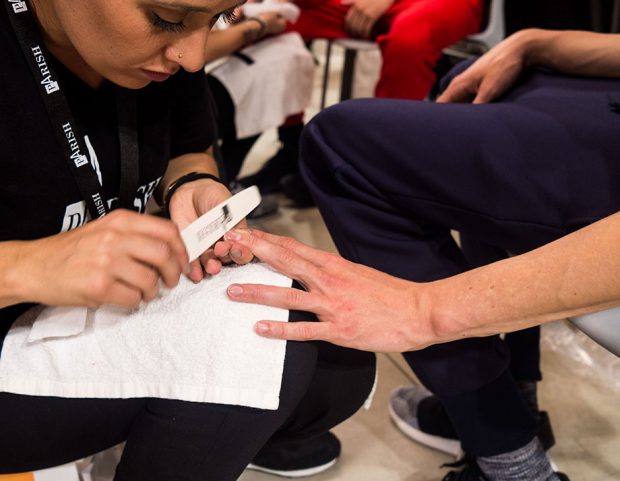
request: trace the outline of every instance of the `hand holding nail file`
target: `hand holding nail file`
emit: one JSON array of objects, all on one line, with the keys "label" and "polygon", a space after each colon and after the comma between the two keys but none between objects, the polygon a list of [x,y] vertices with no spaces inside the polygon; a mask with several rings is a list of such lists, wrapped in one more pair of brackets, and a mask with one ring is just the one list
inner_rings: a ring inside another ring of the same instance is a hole
[{"label": "hand holding nail file", "polygon": [[228,231],[234,227],[259,205],[261,197],[257,186],[251,186],[238,193],[231,198],[221,203],[197,219],[181,231],[181,236],[187,250],[190,263],[196,259],[212,246]]}]

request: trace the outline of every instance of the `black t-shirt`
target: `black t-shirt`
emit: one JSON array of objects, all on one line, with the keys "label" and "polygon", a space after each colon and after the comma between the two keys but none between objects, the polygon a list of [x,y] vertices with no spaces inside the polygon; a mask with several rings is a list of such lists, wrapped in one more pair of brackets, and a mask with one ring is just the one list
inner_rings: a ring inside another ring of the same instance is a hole
[{"label": "black t-shirt", "polygon": [[[78,227],[84,223],[87,210],[62,149],[53,133],[52,126],[34,78],[21,51],[4,7],[0,6],[0,155],[0,241],[36,239]],[[134,204],[136,210],[143,212],[147,201],[164,174],[168,161],[178,155],[206,151],[214,142],[214,119],[211,99],[203,72],[192,74],[182,71],[163,83],[152,83],[137,92],[137,105],[140,177]],[[88,156],[102,183],[102,191],[113,208],[119,191],[120,158],[114,85],[108,82],[98,89],[93,89],[83,82],[50,55],[77,125],[84,137]],[[18,308],[0,310],[0,325],[11,319]]]}]

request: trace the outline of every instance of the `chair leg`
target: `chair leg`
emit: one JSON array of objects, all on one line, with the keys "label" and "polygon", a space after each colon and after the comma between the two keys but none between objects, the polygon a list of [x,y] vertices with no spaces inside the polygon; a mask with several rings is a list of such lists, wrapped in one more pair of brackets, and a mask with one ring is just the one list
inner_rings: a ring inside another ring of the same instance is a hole
[{"label": "chair leg", "polygon": [[340,100],[342,101],[347,100],[352,98],[352,93],[354,74],[355,64],[357,53],[358,52],[354,49],[345,48],[345,54],[341,86]]},{"label": "chair leg", "polygon": [[325,62],[323,76],[322,92],[321,97],[320,109],[323,110],[326,104],[326,97],[328,85],[329,75],[329,71],[331,55],[332,45],[332,40],[328,39],[327,44],[325,58]]}]

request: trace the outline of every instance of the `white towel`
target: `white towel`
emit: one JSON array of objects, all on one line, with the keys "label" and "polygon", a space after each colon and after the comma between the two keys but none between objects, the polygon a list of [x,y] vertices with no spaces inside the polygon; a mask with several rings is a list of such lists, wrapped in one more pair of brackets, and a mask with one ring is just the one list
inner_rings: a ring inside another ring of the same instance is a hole
[{"label": "white towel", "polygon": [[230,57],[221,65],[208,72],[216,78],[225,86],[235,104],[235,121],[237,137],[244,138],[261,133],[268,129],[280,126],[288,116],[303,112],[310,103],[314,73],[314,60],[298,33],[291,32],[262,40],[240,51],[254,62],[250,64],[235,56]]},{"label": "white towel", "polygon": [[[57,309],[40,306],[29,310],[13,324],[5,340],[0,360],[0,390],[19,394],[79,398],[118,398],[151,397],[240,405],[266,409],[278,409],[286,341],[267,340],[255,334],[253,327],[256,321],[263,319],[288,321],[288,311],[271,307],[231,302],[226,295],[226,288],[232,283],[262,283],[285,287],[291,287],[291,280],[262,264],[255,264],[224,268],[220,274],[196,284],[184,278],[177,287],[161,298],[131,312],[107,306],[94,310],[88,310],[82,330],[78,328],[84,311],[78,308],[68,314],[74,318],[70,329],[64,329]],[[33,322],[38,318],[43,321],[34,332]]]},{"label": "white towel", "polygon": [[262,2],[256,3],[247,3],[242,6],[244,16],[249,17],[256,16],[266,12],[274,12],[285,18],[288,22],[293,23],[297,22],[301,12],[298,6],[289,2],[282,2],[279,0],[263,0]]}]

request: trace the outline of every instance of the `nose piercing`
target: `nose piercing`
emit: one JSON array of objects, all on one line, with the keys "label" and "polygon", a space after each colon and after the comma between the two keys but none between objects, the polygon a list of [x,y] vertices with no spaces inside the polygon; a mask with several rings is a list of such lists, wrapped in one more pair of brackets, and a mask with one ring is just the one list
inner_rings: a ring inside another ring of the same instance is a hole
[{"label": "nose piercing", "polygon": [[178,59],[182,59],[183,58],[183,54],[182,53],[178,53]]}]

